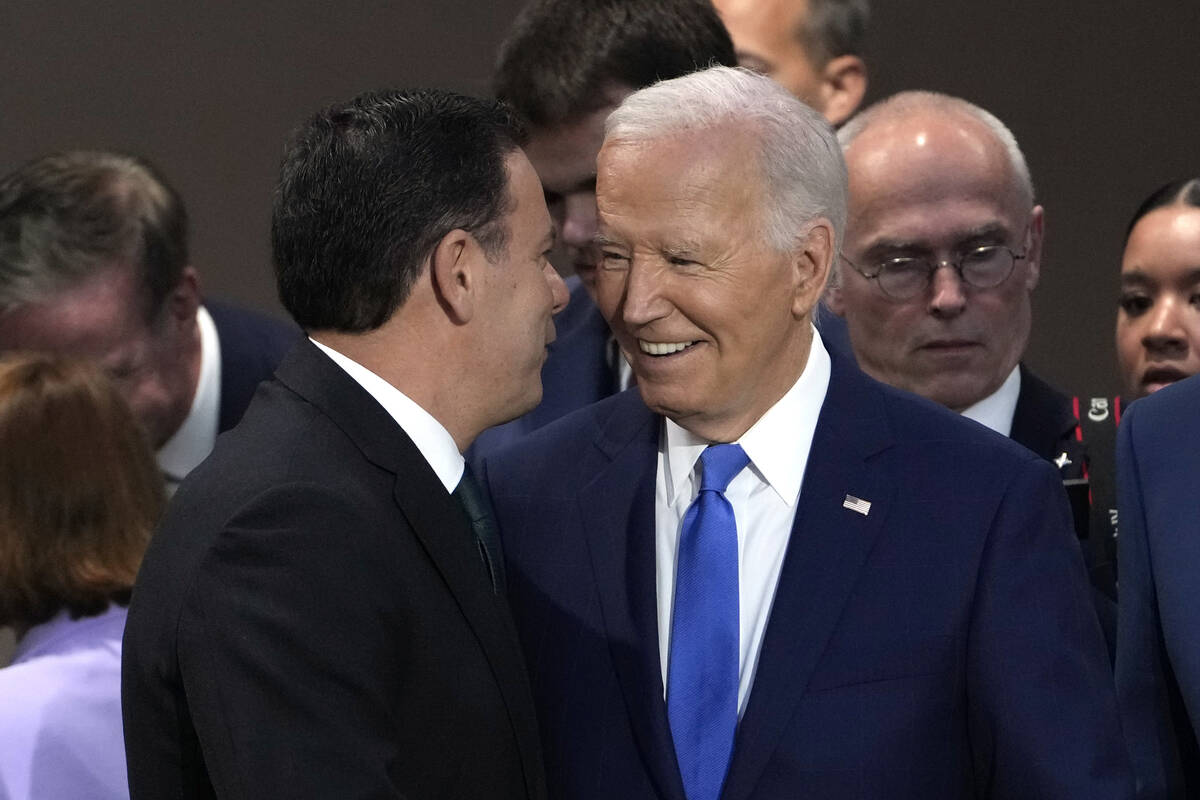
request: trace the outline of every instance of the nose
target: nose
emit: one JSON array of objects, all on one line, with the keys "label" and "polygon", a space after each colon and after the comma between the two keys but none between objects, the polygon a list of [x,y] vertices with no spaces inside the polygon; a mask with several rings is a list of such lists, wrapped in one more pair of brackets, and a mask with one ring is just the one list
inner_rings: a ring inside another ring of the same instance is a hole
[{"label": "nose", "polygon": [[561,235],[563,242],[570,247],[580,249],[592,248],[598,229],[595,194],[588,192],[576,192],[565,197]]},{"label": "nose", "polygon": [[1146,329],[1143,338],[1143,345],[1147,350],[1155,352],[1168,352],[1186,347],[1187,336],[1182,324],[1179,303],[1175,297],[1166,296],[1160,298],[1147,313]]},{"label": "nose", "polygon": [[670,308],[661,291],[661,268],[634,259],[625,273],[625,283],[621,313],[623,321],[629,326],[638,326],[647,324],[665,316],[669,313]]},{"label": "nose", "polygon": [[957,270],[951,265],[944,262],[936,267],[930,279],[932,292],[929,309],[932,315],[944,318],[952,318],[962,313],[966,304],[966,297],[962,279]]},{"label": "nose", "polygon": [[543,268],[544,276],[551,293],[552,301],[552,313],[557,314],[564,310],[569,300],[569,292],[564,281],[557,271],[551,264],[547,263]]}]

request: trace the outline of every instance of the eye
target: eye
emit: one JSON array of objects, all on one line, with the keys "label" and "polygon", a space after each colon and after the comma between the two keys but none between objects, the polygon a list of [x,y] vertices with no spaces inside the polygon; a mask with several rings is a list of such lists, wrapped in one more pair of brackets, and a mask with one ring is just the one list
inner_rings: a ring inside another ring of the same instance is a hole
[{"label": "eye", "polygon": [[682,266],[686,267],[690,266],[694,266],[699,263],[695,261],[678,255],[667,256],[668,263],[674,266]]},{"label": "eye", "polygon": [[601,250],[601,267],[607,270],[622,270],[628,267],[629,258],[624,254],[608,249]]},{"label": "eye", "polygon": [[1194,307],[1200,308],[1200,291],[1197,291],[1190,294],[1188,298],[1188,303]]},{"label": "eye", "polygon": [[1152,298],[1144,294],[1132,292],[1120,294],[1118,301],[1119,308],[1129,317],[1137,317],[1149,309],[1153,302]]}]

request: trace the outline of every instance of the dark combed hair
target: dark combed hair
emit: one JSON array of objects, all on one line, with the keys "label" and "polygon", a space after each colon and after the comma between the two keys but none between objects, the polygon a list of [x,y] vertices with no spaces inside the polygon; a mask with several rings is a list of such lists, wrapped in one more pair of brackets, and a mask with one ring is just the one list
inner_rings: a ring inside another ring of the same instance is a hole
[{"label": "dark combed hair", "polygon": [[1162,207],[1177,205],[1181,206],[1200,207],[1200,178],[1188,178],[1174,180],[1158,188],[1141,203],[1133,215],[1127,227],[1125,237],[1126,244],[1133,229],[1142,218],[1152,211]]},{"label": "dark combed hair", "polygon": [[112,603],[127,604],[138,567],[165,502],[163,482],[148,441],[119,394],[95,365],[41,354],[8,353],[0,361],[0,625],[40,625],[65,608],[73,618],[101,613]]},{"label": "dark combed hair", "polygon": [[139,269],[144,288],[146,319],[155,318],[189,262],[187,213],[177,193],[150,163],[136,156],[107,152],[73,151],[37,158],[0,180],[0,311],[43,300],[108,268],[127,267]]},{"label": "dark combed hair", "polygon": [[493,81],[494,92],[536,126],[543,127],[559,124],[610,104],[607,93],[613,86],[637,89],[714,65],[736,66],[733,44],[710,0],[533,0],[518,16],[500,51]]},{"label": "dark combed hair", "polygon": [[868,0],[810,0],[806,19],[797,33],[815,65],[822,66],[831,59],[843,55],[862,55],[870,17]]},{"label": "dark combed hair", "polygon": [[525,131],[518,117],[504,105],[438,90],[369,92],[319,112],[295,132],[285,153],[274,201],[271,235],[279,296],[285,308],[304,330],[332,330],[354,333],[377,329],[405,302],[431,251],[446,234],[458,228],[474,234],[488,258],[495,258],[508,246],[506,216],[513,204],[508,190],[507,157],[525,142]]}]

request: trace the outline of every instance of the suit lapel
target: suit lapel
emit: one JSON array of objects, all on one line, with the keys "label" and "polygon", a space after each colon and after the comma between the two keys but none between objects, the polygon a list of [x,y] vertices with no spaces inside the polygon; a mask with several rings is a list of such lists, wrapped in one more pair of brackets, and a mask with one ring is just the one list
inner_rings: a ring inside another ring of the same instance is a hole
[{"label": "suit lapel", "polygon": [[533,789],[541,774],[540,746],[532,734],[536,731],[532,695],[522,657],[517,646],[517,635],[507,604],[493,593],[491,582],[474,542],[473,534],[462,512],[424,460],[420,459],[413,470],[398,473],[395,488],[396,502],[452,593],[487,658],[504,699],[522,756],[528,793],[532,798],[542,794]]},{"label": "suit lapel", "polygon": [[582,487],[579,494],[580,510],[597,586],[612,659],[624,696],[631,725],[645,764],[660,798],[684,800],[683,787],[675,757],[663,695],[657,623],[654,490],[656,478],[659,421],[631,391],[596,443],[610,460],[592,482]]},{"label": "suit lapel", "polygon": [[[830,385],[817,425],[803,485],[748,704],[738,729],[733,759],[722,796],[723,800],[738,800],[748,797],[791,719],[859,576],[890,509],[893,489],[886,477],[870,465],[870,457],[887,447],[891,439],[878,388],[843,360],[835,360]],[[867,514],[843,507],[848,495],[872,503]]]},{"label": "suit lapel", "polygon": [[468,521],[418,449],[390,415],[363,388],[310,343],[304,342],[290,353],[278,370],[278,378],[337,423],[368,460],[396,475],[394,500],[454,597],[488,660],[505,702],[523,760],[530,797],[542,796],[540,747],[536,735],[532,696],[516,637],[515,628],[505,601],[493,594],[490,580],[477,552]]}]

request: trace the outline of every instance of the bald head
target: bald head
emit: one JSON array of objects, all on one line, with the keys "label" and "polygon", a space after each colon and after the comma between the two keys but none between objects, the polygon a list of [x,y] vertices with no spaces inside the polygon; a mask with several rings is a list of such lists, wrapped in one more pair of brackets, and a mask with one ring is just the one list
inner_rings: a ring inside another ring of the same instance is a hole
[{"label": "bald head", "polygon": [[[848,160],[852,151],[858,153],[874,151],[877,156],[880,145],[900,156],[905,149],[912,156],[938,159],[956,150],[956,143],[979,154],[1000,152],[1007,163],[1012,188],[1023,205],[1033,205],[1034,190],[1027,163],[1013,134],[1001,121],[988,111],[959,98],[934,92],[911,91],[898,94],[872,105],[847,123],[837,134]],[[865,142],[855,142],[867,133]]]},{"label": "bald head", "polygon": [[[846,318],[854,351],[864,369],[875,377],[961,411],[995,393],[1015,368],[1025,349],[1031,325],[1031,293],[1039,278],[1043,209],[1033,205],[1033,190],[1024,158],[1011,134],[994,116],[964,101],[930,93],[905,93],[867,110],[840,132],[850,181],[850,210],[839,286],[830,292],[830,306]],[[898,268],[920,273],[922,263],[932,265],[923,288],[888,292],[888,282],[879,280],[880,270]],[[975,264],[964,277],[963,263]]]}]

